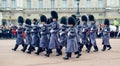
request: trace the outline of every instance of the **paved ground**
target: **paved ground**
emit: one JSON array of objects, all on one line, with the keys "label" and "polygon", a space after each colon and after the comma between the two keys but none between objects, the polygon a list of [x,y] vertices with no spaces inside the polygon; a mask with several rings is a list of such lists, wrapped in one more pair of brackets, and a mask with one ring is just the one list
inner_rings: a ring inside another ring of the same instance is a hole
[{"label": "paved ground", "polygon": [[[65,52],[63,55],[63,56],[58,57],[54,55],[56,54],[54,52],[51,56],[51,57],[48,58],[44,56],[44,53],[41,53],[41,55],[37,56],[33,53],[30,55],[26,53],[23,53],[20,51],[22,47],[19,47],[17,51],[15,52],[10,49],[14,46],[15,42],[15,40],[0,40],[0,66],[120,66],[120,39],[111,39],[110,41],[113,48],[112,50],[108,51],[108,50],[104,52],[100,51],[99,52],[95,53],[93,52],[89,53],[89,54],[85,52],[85,47],[82,53],[82,55],[79,59],[75,58],[75,55],[73,55],[71,59],[66,61],[66,60],[61,59],[65,56]],[[99,47],[99,50],[101,50],[102,46],[101,43],[101,39],[97,39],[97,43]],[[63,50],[64,52],[64,49]]]}]

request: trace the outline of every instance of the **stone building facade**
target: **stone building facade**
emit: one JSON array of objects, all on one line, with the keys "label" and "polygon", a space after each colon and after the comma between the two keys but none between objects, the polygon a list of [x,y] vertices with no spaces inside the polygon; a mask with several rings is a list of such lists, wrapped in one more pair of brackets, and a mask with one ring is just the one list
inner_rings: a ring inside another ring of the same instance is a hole
[{"label": "stone building facade", "polygon": [[77,3],[79,2],[79,9],[80,15],[86,15],[93,14],[95,17],[98,24],[102,23],[105,18],[109,18],[111,21],[111,25],[114,19],[115,18],[120,19],[120,0],[79,0],[81,1],[75,0],[0,0],[0,13],[2,14],[0,18],[1,18],[1,22],[0,23],[5,22],[9,25],[10,24],[17,24],[17,18],[18,16],[22,16],[26,19],[27,18],[33,19],[34,18],[40,19],[39,18],[41,14],[45,14],[49,19],[50,15],[50,11],[53,10],[57,11],[59,15],[59,18],[63,16],[70,16],[72,14],[76,14],[78,7]]}]

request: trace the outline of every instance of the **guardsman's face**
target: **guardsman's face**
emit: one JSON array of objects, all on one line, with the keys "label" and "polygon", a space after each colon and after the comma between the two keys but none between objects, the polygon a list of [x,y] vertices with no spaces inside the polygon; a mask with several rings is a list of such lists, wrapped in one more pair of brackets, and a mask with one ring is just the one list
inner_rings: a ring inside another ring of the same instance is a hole
[{"label": "guardsman's face", "polygon": [[45,25],[45,22],[42,22],[43,25]]},{"label": "guardsman's face", "polygon": [[70,24],[67,26],[72,27],[73,27],[73,24]]},{"label": "guardsman's face", "polygon": [[53,22],[56,22],[56,18],[53,18]]}]

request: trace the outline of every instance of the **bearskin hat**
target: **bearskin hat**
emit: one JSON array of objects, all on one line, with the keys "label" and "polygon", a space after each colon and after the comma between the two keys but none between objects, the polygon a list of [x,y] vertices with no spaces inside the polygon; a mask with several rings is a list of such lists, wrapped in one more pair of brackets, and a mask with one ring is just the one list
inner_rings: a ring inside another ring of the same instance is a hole
[{"label": "bearskin hat", "polygon": [[60,22],[62,23],[60,24],[65,24],[66,26],[67,22],[67,18],[64,16],[62,17]]},{"label": "bearskin hat", "polygon": [[95,21],[94,16],[93,15],[89,15],[89,17],[88,15],[89,21]]},{"label": "bearskin hat", "polygon": [[24,18],[21,16],[19,16],[18,19],[18,23],[22,23],[23,25],[24,21]]},{"label": "bearskin hat", "polygon": [[87,18],[84,14],[81,18],[81,20],[87,22]]},{"label": "bearskin hat", "polygon": [[70,15],[76,20],[76,15],[72,14],[74,15]]},{"label": "bearskin hat", "polygon": [[2,24],[4,27],[7,23],[6,22],[2,22]]},{"label": "bearskin hat", "polygon": [[45,22],[46,24],[47,20],[47,17],[44,15],[43,14],[40,18],[41,23],[42,22]]},{"label": "bearskin hat", "polygon": [[75,25],[75,21],[76,22],[74,18],[73,17],[69,17],[68,20],[68,24],[72,24]]},{"label": "bearskin hat", "polygon": [[52,18],[48,18],[47,20],[47,24],[50,24],[52,21],[53,23]]},{"label": "bearskin hat", "polygon": [[32,23],[37,25],[38,24],[38,20],[35,18],[33,20],[34,22]]},{"label": "bearskin hat", "polygon": [[54,18],[58,19],[58,13],[55,11],[51,11],[51,17]]},{"label": "bearskin hat", "polygon": [[29,25],[31,25],[31,20],[30,19],[26,19],[25,23]]},{"label": "bearskin hat", "polygon": [[110,26],[109,25],[109,19],[105,19],[104,21],[104,25]]}]

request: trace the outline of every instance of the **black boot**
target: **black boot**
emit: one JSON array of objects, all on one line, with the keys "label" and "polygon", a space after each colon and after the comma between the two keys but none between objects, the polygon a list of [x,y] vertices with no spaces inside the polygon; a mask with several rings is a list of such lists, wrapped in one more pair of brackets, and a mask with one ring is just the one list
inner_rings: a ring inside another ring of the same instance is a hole
[{"label": "black boot", "polygon": [[31,54],[33,48],[34,47],[30,46],[28,51],[26,52],[29,54]]},{"label": "black boot", "polygon": [[105,51],[106,49],[106,45],[104,45],[102,50],[100,51]]},{"label": "black boot", "polygon": [[72,54],[67,52],[65,57],[62,59],[67,60],[70,58],[71,55]]},{"label": "black boot", "polygon": [[92,44],[88,45],[88,53],[89,53],[92,47]]},{"label": "black boot", "polygon": [[79,51],[78,50],[76,58],[79,58],[81,55]]},{"label": "black boot", "polygon": [[40,46],[37,51],[38,52],[35,52],[36,55],[40,55],[38,54],[42,52],[42,48]]},{"label": "black boot", "polygon": [[82,52],[83,44],[80,44],[80,47],[78,48],[80,52]]},{"label": "black boot", "polygon": [[24,48],[20,51],[25,52],[27,48],[27,45],[24,45]]},{"label": "black boot", "polygon": [[57,49],[57,53],[56,56],[61,56],[62,54],[62,53],[61,49]]},{"label": "black boot", "polygon": [[52,50],[51,49],[47,49],[45,56],[48,57],[50,56]]},{"label": "black boot", "polygon": [[12,50],[16,51],[19,45],[16,44],[14,48]]},{"label": "black boot", "polygon": [[88,54],[90,52],[89,45],[88,44],[84,45],[86,46],[87,50],[86,50]]},{"label": "black boot", "polygon": [[92,52],[98,52],[98,48],[99,47],[95,46],[94,47],[95,50]]},{"label": "black boot", "polygon": [[113,48],[109,45],[107,45],[108,49],[109,50]]}]

